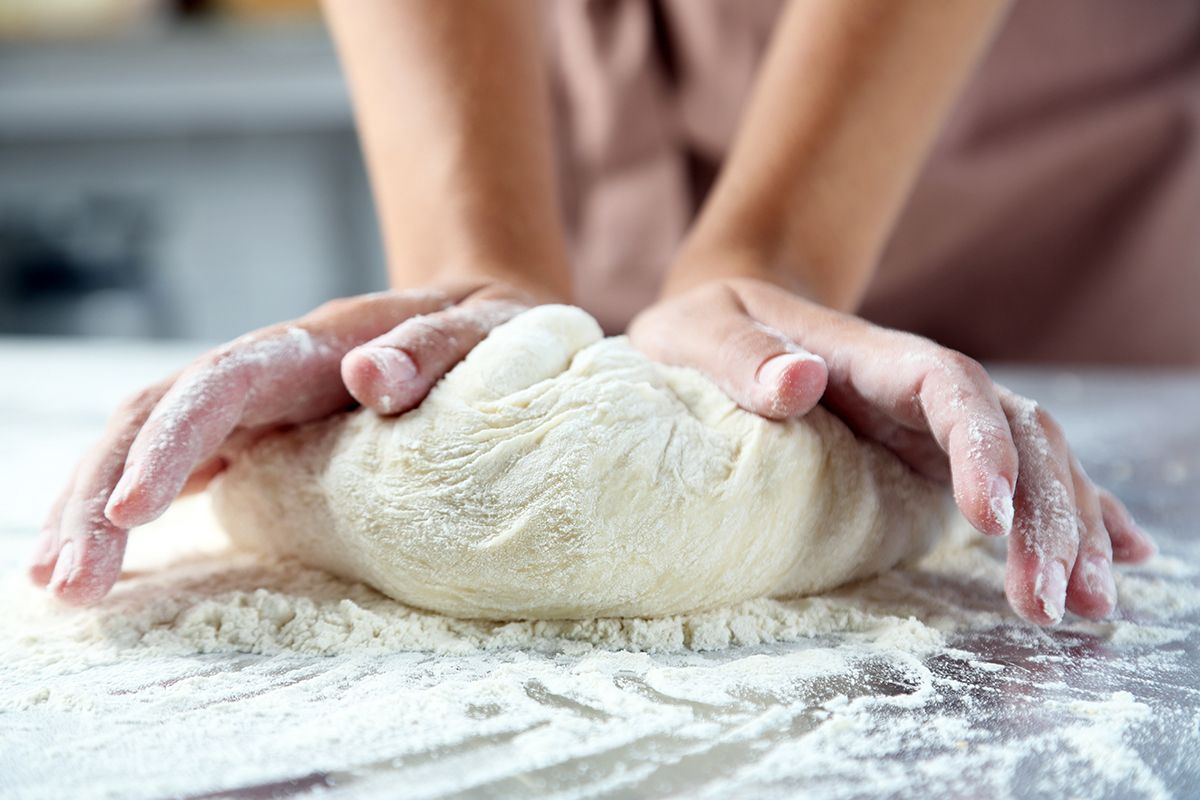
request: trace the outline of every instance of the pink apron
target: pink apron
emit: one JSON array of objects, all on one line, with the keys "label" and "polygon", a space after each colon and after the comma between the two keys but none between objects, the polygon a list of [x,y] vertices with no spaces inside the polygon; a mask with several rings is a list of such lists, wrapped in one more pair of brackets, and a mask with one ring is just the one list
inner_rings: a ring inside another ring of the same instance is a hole
[{"label": "pink apron", "polygon": [[[957,107],[907,204],[860,313],[879,323],[920,333],[981,359],[1200,365],[1200,4],[1190,0],[1026,0],[1015,7]],[[548,3],[552,83],[559,137],[565,215],[574,251],[580,302],[614,332],[653,297],[664,270],[721,164],[780,6],[775,0],[590,0]]]}]

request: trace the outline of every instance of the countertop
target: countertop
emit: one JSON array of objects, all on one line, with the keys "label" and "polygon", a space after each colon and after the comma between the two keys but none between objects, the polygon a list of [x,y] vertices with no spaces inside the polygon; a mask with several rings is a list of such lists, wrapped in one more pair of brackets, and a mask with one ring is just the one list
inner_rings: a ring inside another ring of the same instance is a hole
[{"label": "countertop", "polygon": [[[1034,633],[1013,620],[991,630],[949,636],[944,651],[915,655],[832,636],[701,653],[510,652],[456,655],[405,652],[328,657],[298,654],[213,653],[112,659],[82,667],[54,664],[30,700],[31,672],[11,658],[0,666],[0,794],[6,797],[107,796],[136,797],[654,796],[967,797],[1200,797],[1200,610],[1185,601],[1169,615],[1145,622],[1162,635],[1141,640],[1080,626]],[[1164,554],[1145,581],[1183,599],[1199,592],[1200,522],[1200,372],[1001,368],[1000,380],[1045,404],[1061,420],[1082,461],[1096,480],[1114,490],[1156,538]],[[70,465],[121,395],[177,367],[200,346],[0,339],[0,572],[18,570],[35,530]],[[188,738],[219,717],[225,736]]]}]

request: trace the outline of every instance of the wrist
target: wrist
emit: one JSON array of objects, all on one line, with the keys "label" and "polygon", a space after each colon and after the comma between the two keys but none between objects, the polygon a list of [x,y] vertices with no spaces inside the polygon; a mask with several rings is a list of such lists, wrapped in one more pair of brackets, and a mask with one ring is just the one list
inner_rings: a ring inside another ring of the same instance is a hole
[{"label": "wrist", "polygon": [[529,294],[533,302],[568,302],[572,293],[566,244],[556,215],[510,206],[507,213],[502,212],[505,206],[493,201],[485,202],[477,197],[478,190],[463,190],[455,195],[467,198],[434,209],[423,217],[390,214],[383,218],[390,281],[394,287],[427,285],[441,283],[504,283]]},{"label": "wrist", "polygon": [[406,263],[392,262],[389,267],[390,286],[395,289],[445,285],[480,288],[488,286],[501,286],[511,290],[512,294],[531,304],[571,303],[573,294],[565,259],[561,260],[548,256],[531,256],[522,260],[503,258],[462,255],[433,261],[413,259]]},{"label": "wrist", "polygon": [[661,290],[662,297],[671,297],[713,282],[747,280],[764,282],[816,301],[823,302],[815,288],[806,281],[801,271],[780,269],[774,260],[754,249],[726,247],[700,248],[686,247],[681,250],[669,269]]},{"label": "wrist", "polygon": [[685,245],[670,267],[662,289],[663,296],[671,296],[714,281],[755,280],[770,284],[832,309],[851,312],[860,302],[870,276],[869,269],[820,269],[812,262],[793,253],[778,253],[766,247],[717,245],[700,247]]}]

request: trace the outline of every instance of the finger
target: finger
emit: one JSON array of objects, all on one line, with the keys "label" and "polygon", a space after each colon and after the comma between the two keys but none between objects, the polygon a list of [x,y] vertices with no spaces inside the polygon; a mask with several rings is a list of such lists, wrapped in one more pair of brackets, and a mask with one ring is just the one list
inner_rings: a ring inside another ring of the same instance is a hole
[{"label": "finger", "polygon": [[470,298],[450,308],[409,318],[390,331],[350,351],[341,361],[341,379],[355,400],[381,414],[399,414],[416,407],[440,379],[495,328],[528,308],[526,304],[507,299],[495,299],[484,296]]},{"label": "finger", "polygon": [[[33,579],[46,579],[50,590],[68,602],[91,603],[106,594],[119,575],[128,528],[157,517],[184,486],[215,431],[222,427],[232,405],[241,405],[243,422],[287,418],[288,413],[317,416],[336,409],[333,403],[349,401],[337,377],[337,363],[346,340],[357,342],[381,332],[381,320],[391,324],[399,313],[418,313],[452,303],[453,297],[441,292],[392,292],[326,304],[304,319],[314,335],[294,326],[281,326],[244,337],[211,355],[180,377],[146,391],[116,414],[99,443],[84,460],[58,520],[58,529],[42,535]],[[312,381],[311,370],[300,369],[301,378],[278,365],[287,366],[287,347],[299,350],[301,366],[329,362],[331,379]],[[241,383],[241,397],[233,400],[220,378],[232,375]],[[208,413],[210,399],[214,401],[213,413]]]},{"label": "finger", "polygon": [[180,492],[195,466],[210,457],[241,419],[258,369],[250,362],[235,358],[211,361],[190,367],[155,408],[132,443],[125,468],[108,501],[104,514],[109,520],[126,528],[144,524],[159,516]]},{"label": "finger", "polygon": [[929,357],[929,365],[920,382],[918,393],[919,404],[933,436],[949,457],[955,501],[966,518],[978,531],[992,535],[1005,535],[1011,530],[1014,516],[1014,491],[1018,476],[1018,450],[993,382],[981,365],[967,357],[955,352],[937,348],[937,352]]},{"label": "finger", "polygon": [[241,424],[256,425],[330,413],[350,402],[334,372],[337,360],[328,347],[321,346],[308,331],[294,325],[240,339],[207,356],[186,370],[153,410],[130,447],[127,465],[104,511],[112,522],[126,528],[144,524],[159,516],[180,493],[194,469],[215,455],[222,442]]},{"label": "finger", "polygon": [[1112,572],[1112,553],[1110,535],[1104,524],[1098,493],[1076,458],[1072,457],[1071,462],[1074,492],[1078,514],[1080,535],[1077,557],[1067,585],[1067,608],[1078,615],[1093,619],[1102,619],[1110,615],[1116,606],[1117,594]]},{"label": "finger", "polygon": [[878,442],[896,454],[902,454],[903,461],[919,474],[936,483],[947,485],[951,484],[952,478],[949,461],[946,454],[926,430],[914,430],[893,424],[861,425],[862,415],[856,419],[854,430]]},{"label": "finger", "polygon": [[295,324],[283,324],[248,334],[204,356],[184,372],[154,410],[131,446],[126,467],[104,511],[113,524],[126,528],[144,524],[160,516],[183,489],[194,469],[214,456],[225,439],[237,428],[301,422],[327,415],[351,403],[338,373],[341,356],[352,346],[387,329],[397,319],[442,308],[457,296],[441,292],[391,292],[329,302]]},{"label": "finger", "polygon": [[78,468],[77,466],[72,472],[65,487],[56,499],[37,537],[28,569],[30,578],[35,585],[44,586],[50,581],[58,557],[59,547],[59,531],[65,507],[72,494]]},{"label": "finger", "polygon": [[1120,563],[1142,563],[1157,553],[1158,549],[1153,540],[1135,521],[1123,503],[1107,490],[1098,490],[1098,496],[1105,526],[1110,534],[1113,560]]},{"label": "finger", "polygon": [[37,536],[27,569],[31,581],[38,586],[45,586],[49,582],[58,557],[59,546],[57,530],[41,530]]},{"label": "finger", "polygon": [[[831,378],[826,403],[858,432],[885,443],[907,437],[896,425],[918,432],[929,430],[948,457],[956,501],[968,521],[978,530],[995,536],[1009,532],[1013,517],[1013,497],[1019,461],[1006,415],[1001,407],[993,381],[976,361],[918,337],[882,329],[861,320],[808,302],[777,289],[745,285],[736,296],[755,315],[826,357]],[[928,476],[940,471],[931,464],[913,464]],[[896,441],[895,451],[908,453],[904,442]]]},{"label": "finger", "polygon": [[220,456],[211,458],[194,469],[188,477],[178,496],[184,496],[202,491],[207,487],[211,480],[227,468],[228,462]]},{"label": "finger", "polygon": [[689,313],[681,317],[657,317],[643,320],[630,332],[639,347],[656,359],[667,363],[692,367],[703,372],[742,408],[770,419],[783,419],[807,413],[819,402],[825,390],[828,374],[824,360],[802,348],[782,333],[752,318],[732,292],[722,288],[711,293]]},{"label": "finger", "polygon": [[143,392],[123,405],[113,416],[100,439],[79,464],[69,497],[64,504],[57,531],[58,549],[53,570],[47,582],[48,589],[60,599],[73,604],[89,604],[97,601],[109,591],[119,576],[127,538],[127,530],[112,523],[104,514],[104,507],[110,493],[120,477],[129,448],[157,401],[166,391],[167,381]]},{"label": "finger", "polygon": [[1075,562],[1079,545],[1079,529],[1074,493],[1074,483],[1064,436],[1056,422],[1034,402],[1003,390],[1000,400],[1009,419],[1020,462],[1020,473],[1016,487],[1014,527],[1009,541],[1006,580],[1006,594],[1014,610],[1025,619],[1042,625],[1059,623],[1065,611],[1068,577]]}]

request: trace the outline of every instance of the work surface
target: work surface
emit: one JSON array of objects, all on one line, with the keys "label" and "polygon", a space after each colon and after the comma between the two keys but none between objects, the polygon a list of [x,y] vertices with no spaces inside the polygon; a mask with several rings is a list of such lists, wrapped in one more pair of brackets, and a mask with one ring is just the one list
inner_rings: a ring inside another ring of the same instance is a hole
[{"label": "work surface", "polygon": [[[1030,797],[1194,797],[1200,795],[1200,611],[1195,604],[1200,554],[1200,376],[1157,373],[1001,371],[1011,387],[1041,401],[1061,419],[1083,462],[1097,481],[1113,489],[1157,538],[1164,555],[1140,573],[1141,605],[1117,615],[1144,625],[1074,626],[1042,633],[1008,619],[988,630],[949,634],[938,648],[899,647],[878,634],[835,634],[703,652],[633,653],[582,647],[445,654],[377,651],[328,656],[292,652],[176,654],[130,651],[77,659],[57,655],[33,666],[13,641],[0,641],[0,797],[290,797],[591,796]],[[191,352],[188,348],[24,342],[0,344],[0,571],[16,570],[67,469],[125,392],[175,368]],[[1000,603],[988,590],[930,582],[930,596],[982,607]]]}]

